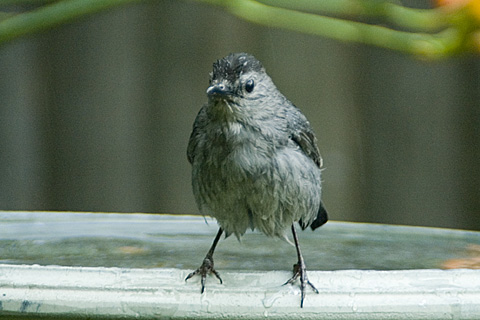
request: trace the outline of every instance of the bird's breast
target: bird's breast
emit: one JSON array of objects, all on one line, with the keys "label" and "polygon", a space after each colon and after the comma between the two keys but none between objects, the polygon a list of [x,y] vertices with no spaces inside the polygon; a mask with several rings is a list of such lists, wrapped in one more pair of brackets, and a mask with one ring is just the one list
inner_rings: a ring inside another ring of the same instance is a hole
[{"label": "bird's breast", "polygon": [[193,165],[193,180],[194,194],[204,213],[214,216],[225,230],[238,235],[243,234],[248,227],[256,227],[268,235],[282,236],[285,230],[289,228],[292,222],[305,217],[309,218],[318,208],[320,196],[320,172],[313,162],[297,147],[280,143],[239,125],[234,125],[227,130],[219,131],[209,138],[210,144],[205,146],[202,155]]}]

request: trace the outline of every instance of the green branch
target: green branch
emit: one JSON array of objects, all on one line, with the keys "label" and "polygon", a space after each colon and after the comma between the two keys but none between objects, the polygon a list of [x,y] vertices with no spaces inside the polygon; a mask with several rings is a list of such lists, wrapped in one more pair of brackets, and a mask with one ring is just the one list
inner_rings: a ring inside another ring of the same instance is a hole
[{"label": "green branch", "polygon": [[22,5],[26,4],[31,5],[41,5],[54,2],[60,1],[62,0],[1,0],[1,2],[0,2],[2,6],[11,5]]},{"label": "green branch", "polygon": [[[14,15],[0,21],[0,44],[19,37],[39,32],[66,23],[83,16],[94,13],[123,4],[137,1],[135,0],[68,0],[66,1],[58,1],[51,4],[42,6],[38,9],[32,11]],[[21,3],[21,0],[16,1]]]},{"label": "green branch", "polygon": [[456,31],[448,29],[436,34],[403,32],[391,29],[385,27],[329,17],[293,10],[269,6],[253,0],[199,0],[203,2],[222,7],[227,11],[240,18],[257,24],[285,29],[313,35],[321,36],[342,41],[362,43],[408,53],[432,58],[441,57],[451,53],[458,45]]},{"label": "green branch", "polygon": [[324,0],[320,1],[316,0],[258,0],[258,2],[268,5],[297,11],[301,11],[338,17],[338,18],[345,17],[357,20],[361,18],[380,18],[386,23],[418,31],[433,31],[441,29],[447,25],[446,17],[444,10],[436,9],[416,9],[405,7],[385,1],[371,0]]},{"label": "green branch", "polygon": [[[404,7],[384,1],[373,0],[221,0],[195,0],[220,7],[235,16],[244,20],[269,27],[279,28],[349,42],[361,43],[431,58],[440,58],[468,49],[466,44],[471,33],[478,30],[478,25],[458,15],[447,15],[440,9],[423,10]],[[110,8],[140,0],[3,0],[11,4],[32,3],[45,4],[35,10],[14,15],[8,12],[0,13],[0,44],[19,37],[39,32],[71,21],[80,17]],[[400,31],[388,27],[354,21],[352,19],[368,19],[373,18],[387,25],[394,25],[401,28],[412,30],[412,32]],[[326,16],[318,13],[331,15]]]}]

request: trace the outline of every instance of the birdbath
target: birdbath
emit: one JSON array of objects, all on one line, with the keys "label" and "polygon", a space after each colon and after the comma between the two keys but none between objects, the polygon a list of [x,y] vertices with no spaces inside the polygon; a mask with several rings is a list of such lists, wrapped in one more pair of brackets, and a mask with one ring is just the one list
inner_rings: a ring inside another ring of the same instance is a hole
[{"label": "birdbath", "polygon": [[480,319],[480,270],[473,270],[480,268],[480,233],[469,231],[356,223],[330,222],[313,232],[309,230],[299,233],[300,242],[307,266],[309,279],[320,292],[316,294],[308,288],[304,308],[300,308],[300,285],[282,285],[291,275],[292,266],[296,261],[296,249],[286,241],[269,238],[258,232],[249,232],[239,241],[233,236],[220,241],[214,256],[216,269],[222,275],[223,285],[213,275],[207,278],[205,293],[200,295],[200,280],[197,276],[185,282],[186,275],[200,265],[217,231],[216,221],[198,216],[173,215],[52,212],[0,212],[0,314],[16,319],[53,318],[72,319],[97,318],[146,319],[160,318],[179,319],[258,318],[303,319]]}]

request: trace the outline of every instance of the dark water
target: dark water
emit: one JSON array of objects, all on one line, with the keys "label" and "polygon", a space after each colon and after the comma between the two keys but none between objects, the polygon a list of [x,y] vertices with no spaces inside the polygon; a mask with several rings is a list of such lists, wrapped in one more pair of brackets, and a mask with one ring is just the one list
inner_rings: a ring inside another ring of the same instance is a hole
[{"label": "dark water", "polygon": [[[209,219],[207,225],[202,217],[140,214],[110,214],[31,212],[0,212],[0,264],[29,264],[75,266],[92,266],[139,268],[156,268],[169,267],[191,269],[198,267],[212,242],[217,230],[216,221]],[[385,270],[443,268],[453,261],[468,261],[473,258],[471,249],[480,247],[480,233],[455,230],[334,222],[330,222],[314,232],[307,230],[298,234],[307,266],[311,270],[368,269]],[[291,270],[296,258],[295,248],[286,241],[268,238],[261,233],[249,232],[239,242],[234,236],[221,240],[215,253],[215,262],[217,270]]]}]

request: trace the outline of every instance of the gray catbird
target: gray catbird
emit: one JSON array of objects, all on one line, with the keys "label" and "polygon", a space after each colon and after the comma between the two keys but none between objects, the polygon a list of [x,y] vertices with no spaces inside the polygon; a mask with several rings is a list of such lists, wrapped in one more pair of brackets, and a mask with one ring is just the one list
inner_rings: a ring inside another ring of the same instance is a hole
[{"label": "gray catbird", "polygon": [[319,152],[315,135],[307,119],[276,87],[260,62],[248,53],[233,53],[214,63],[207,92],[208,101],[199,112],[194,123],[188,146],[187,155],[192,167],[192,183],[195,199],[201,213],[215,217],[220,227],[216,237],[201,266],[187,276],[186,280],[197,274],[201,275],[202,294],[204,292],[206,275],[211,272],[223,283],[218,273],[214,268],[213,253],[223,232],[228,236],[233,233],[238,237],[242,236],[248,228],[258,229],[268,236],[286,237],[287,230],[291,227],[299,261],[294,266],[294,276],[285,283],[292,283],[300,276],[302,308],[307,284],[317,293],[319,292],[307,278],[305,263],[300,249],[294,223],[298,222],[303,230],[310,226],[313,230],[327,222],[327,213],[321,200],[321,173],[322,159]]}]

